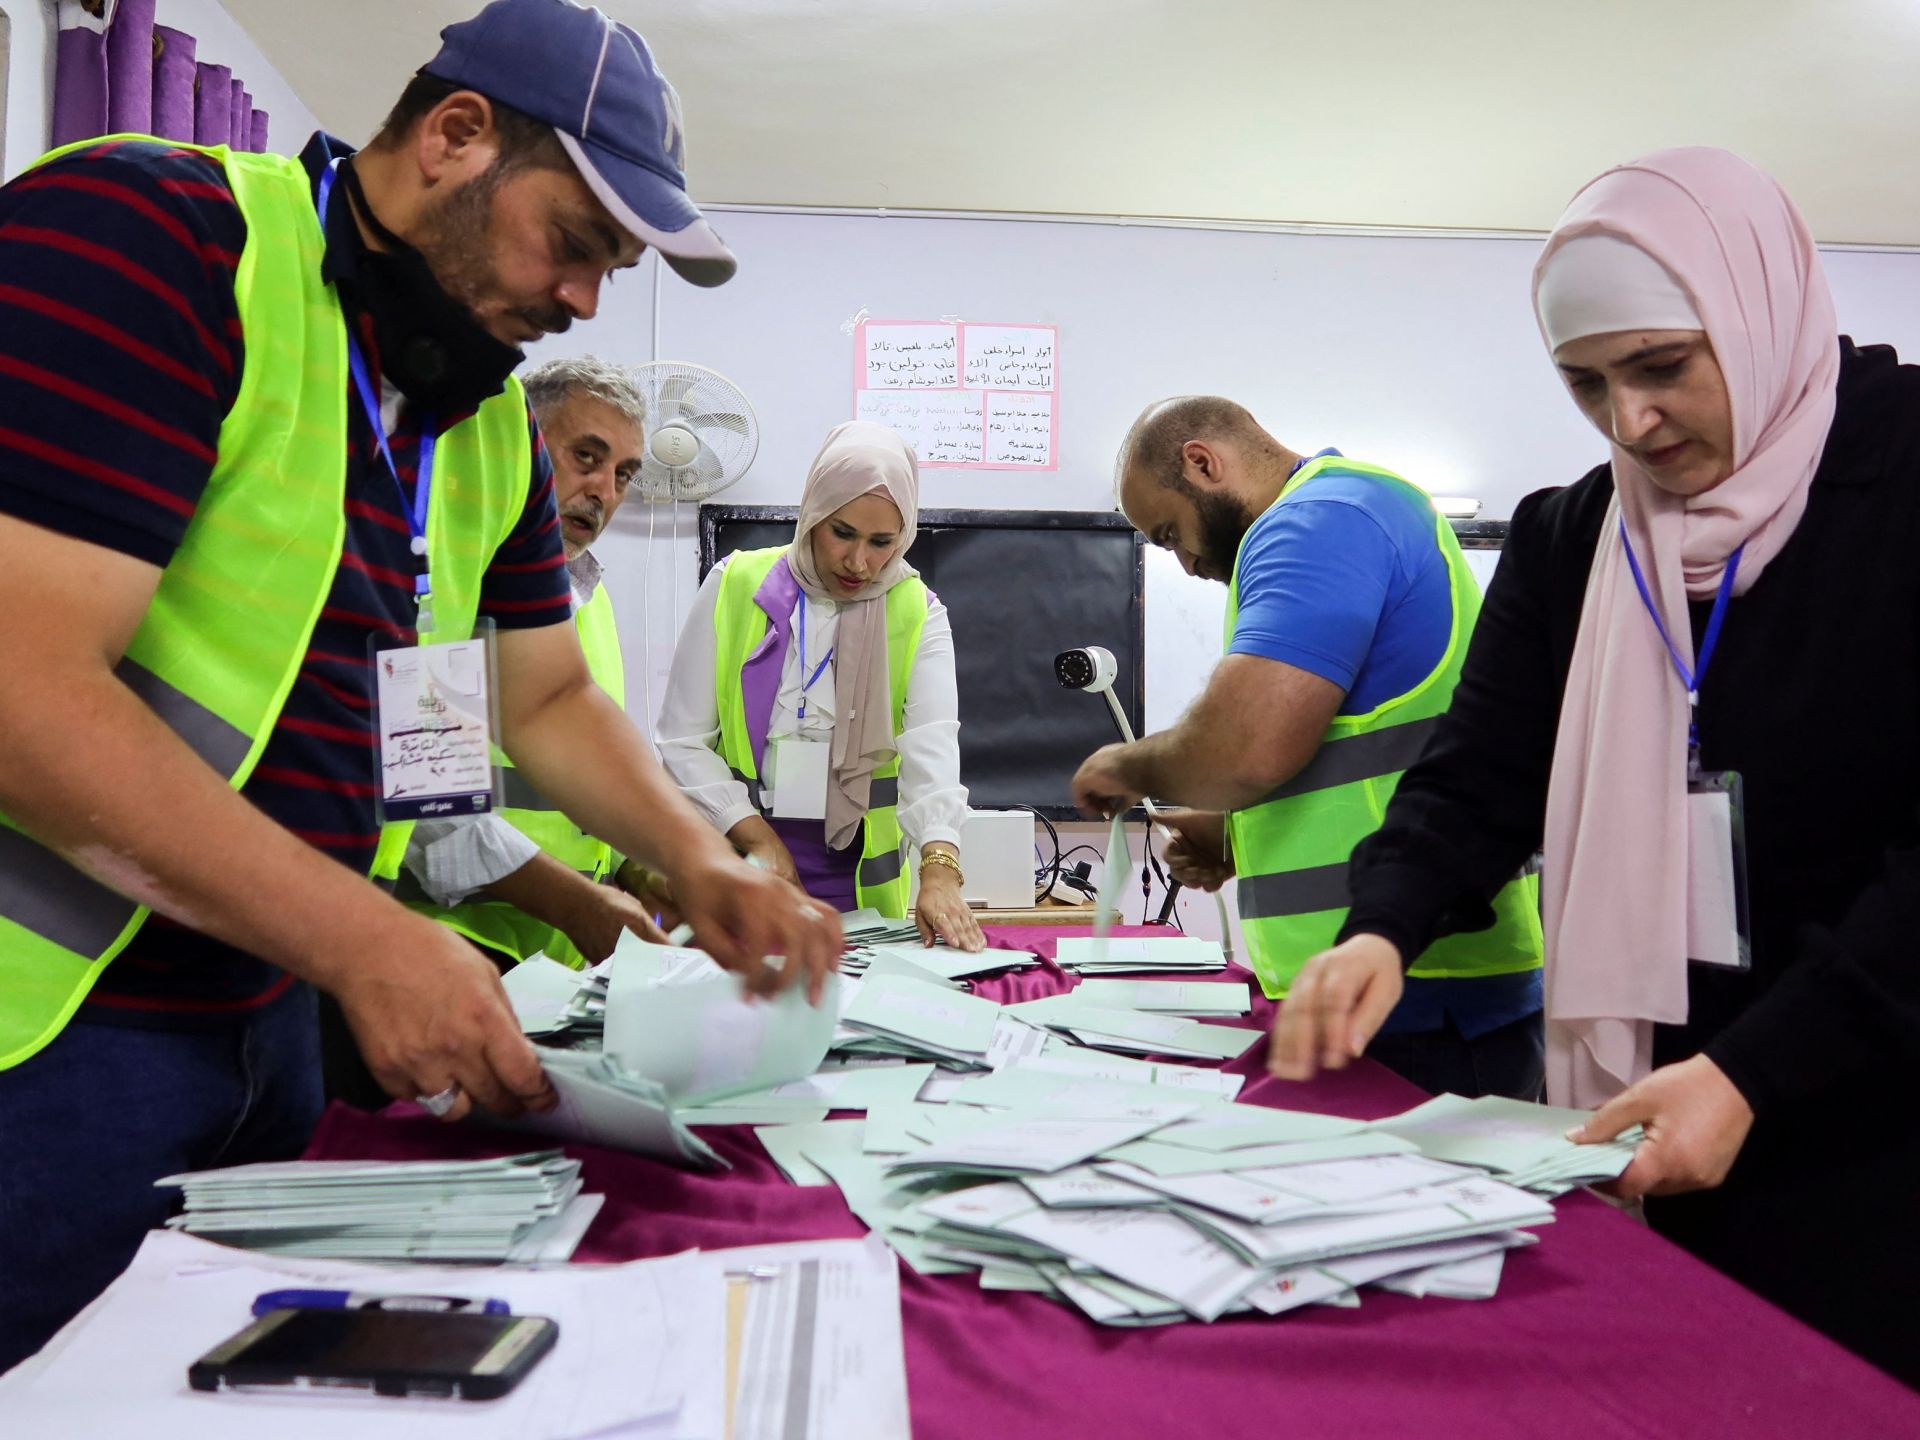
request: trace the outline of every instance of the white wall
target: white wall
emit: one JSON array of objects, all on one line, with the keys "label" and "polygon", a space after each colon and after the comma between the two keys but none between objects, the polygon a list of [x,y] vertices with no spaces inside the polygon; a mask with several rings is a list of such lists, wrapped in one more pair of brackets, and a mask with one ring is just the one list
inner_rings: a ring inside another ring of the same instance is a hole
[{"label": "white wall", "polygon": [[[229,65],[250,89],[256,106],[270,115],[270,149],[280,153],[295,153],[317,125],[314,115],[217,0],[158,0],[156,22],[196,35],[198,61]],[[10,178],[49,147],[57,24],[53,0],[0,0],[13,22],[12,54],[4,156],[0,156],[0,175]]]}]

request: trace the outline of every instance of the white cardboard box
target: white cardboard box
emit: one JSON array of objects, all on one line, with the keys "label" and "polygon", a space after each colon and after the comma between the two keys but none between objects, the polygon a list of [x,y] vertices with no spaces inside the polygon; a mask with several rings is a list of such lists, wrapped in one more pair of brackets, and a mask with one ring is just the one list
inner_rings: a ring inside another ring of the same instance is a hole
[{"label": "white cardboard box", "polygon": [[[1035,817],[1025,810],[969,810],[961,834],[961,863],[966,879],[963,894],[970,905],[987,908],[1024,908],[1034,904],[1034,849]],[[913,880],[914,894],[918,888],[918,869],[916,865]]]}]

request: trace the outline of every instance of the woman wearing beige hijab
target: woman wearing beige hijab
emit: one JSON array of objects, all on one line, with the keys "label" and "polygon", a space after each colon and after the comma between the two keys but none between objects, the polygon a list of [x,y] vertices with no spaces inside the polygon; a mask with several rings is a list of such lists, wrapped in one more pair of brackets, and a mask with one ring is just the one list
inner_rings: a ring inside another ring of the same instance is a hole
[{"label": "woman wearing beige hijab", "polygon": [[963,898],[958,843],[968,795],[959,778],[958,711],[951,630],[945,609],[904,558],[918,527],[917,465],[910,445],[885,426],[853,421],[832,430],[808,471],[792,544],[729,556],[707,575],[676,649],[660,720],[662,758],[690,800],[744,852],[842,911],[868,906],[896,918],[907,913],[909,853],[920,859],[916,921],[923,937],[978,951],[985,941]]},{"label": "woman wearing beige hijab", "polygon": [[1535,850],[1543,850],[1549,1100],[1597,1112],[1572,1134],[1591,1142],[1645,1127],[1618,1192],[1643,1197],[1654,1228],[1911,1384],[1920,1382],[1920,1252],[1912,1243],[1920,1144],[1911,1109],[1920,1038],[1920,369],[1840,335],[1818,251],[1795,207],[1772,179],[1725,150],[1666,150],[1605,173],[1575,196],[1535,268],[1535,306],[1546,347],[1575,404],[1610,444],[1610,460],[1568,488],[1529,496],[1518,508],[1448,718],[1351,864],[1352,911],[1339,945],[1308,963],[1275,1029],[1273,1070],[1294,1079],[1357,1055],[1400,991],[1401,956],[1417,955],[1431,935],[1482,924],[1486,896]]}]

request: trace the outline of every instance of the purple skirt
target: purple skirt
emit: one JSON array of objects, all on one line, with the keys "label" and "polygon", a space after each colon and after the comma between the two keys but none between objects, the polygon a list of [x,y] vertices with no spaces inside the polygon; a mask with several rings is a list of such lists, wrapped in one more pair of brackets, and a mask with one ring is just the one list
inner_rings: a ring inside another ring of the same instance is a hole
[{"label": "purple skirt", "polygon": [[856,896],[856,874],[860,856],[859,831],[846,849],[837,851],[829,848],[825,842],[823,821],[769,818],[769,823],[792,855],[802,888],[813,898],[830,904],[840,911],[849,912],[859,908]]}]

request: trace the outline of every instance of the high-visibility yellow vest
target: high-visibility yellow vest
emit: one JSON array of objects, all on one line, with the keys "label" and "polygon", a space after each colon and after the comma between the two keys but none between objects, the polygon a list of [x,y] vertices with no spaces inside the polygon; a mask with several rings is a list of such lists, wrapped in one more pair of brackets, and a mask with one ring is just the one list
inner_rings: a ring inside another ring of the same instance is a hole
[{"label": "high-visibility yellow vest", "polygon": [[[720,724],[717,751],[759,804],[758,768],[747,723],[740,671],[767,631],[770,618],[753,600],[762,582],[790,547],[781,546],[733,554],[727,564],[714,610],[716,697]],[[869,808],[864,819],[861,856],[855,875],[857,902],[893,919],[906,916],[910,887],[897,811],[899,760],[897,752],[873,772]],[[894,584],[885,597],[893,732],[901,731],[911,674],[928,611],[928,589],[916,575]]]},{"label": "high-visibility yellow vest", "polygon": [[[426,897],[410,873],[401,868],[404,851],[384,834],[374,870],[375,878],[395,881],[397,895],[410,906],[487,947],[519,961],[539,954],[579,969],[588,962],[565,933],[505,901],[473,897],[452,908],[440,907]],[[553,857],[597,883],[607,880],[620,861],[611,846],[582,831],[513,768],[510,758],[496,747],[493,760],[502,767],[506,804],[495,811]],[[576,613],[575,621],[587,666],[596,683],[624,707],[624,670],[611,600],[603,584]]]},{"label": "high-visibility yellow vest", "polygon": [[[321,278],[324,241],[305,168],[293,158],[163,143],[206,152],[222,165],[248,228],[234,283],[246,357],[240,391],[221,428],[212,476],[116,673],[236,791],[250,776],[292,686],[333,580],[344,543],[348,376],[345,323],[335,293]],[[0,1069],[21,1063],[58,1035],[107,964],[127,946],[150,912],[83,874],[0,814]],[[428,523],[437,641],[470,635],[486,566],[525,508],[531,461],[524,391],[513,381],[436,444]],[[102,140],[89,140],[48,153],[41,164]]]},{"label": "high-visibility yellow vest", "polygon": [[[1447,520],[1434,514],[1436,540],[1448,567],[1452,614],[1447,649],[1432,671],[1414,687],[1363,714],[1336,716],[1309,765],[1263,800],[1227,817],[1239,912],[1250,960],[1267,996],[1282,997],[1306,960],[1332,945],[1349,909],[1348,860],[1356,845],[1378,828],[1402,773],[1419,755],[1451,700],[1480,604],[1480,593]],[[1444,937],[1429,947],[1408,972],[1416,978],[1489,976],[1538,968],[1543,950],[1536,882],[1525,876],[1504,887],[1494,899],[1495,924],[1487,930]],[[1293,496],[1323,475],[1368,476],[1431,509],[1426,493],[1381,467],[1332,456],[1314,459],[1300,469],[1273,503]],[[1224,627],[1230,644],[1238,611],[1238,557]]]}]

